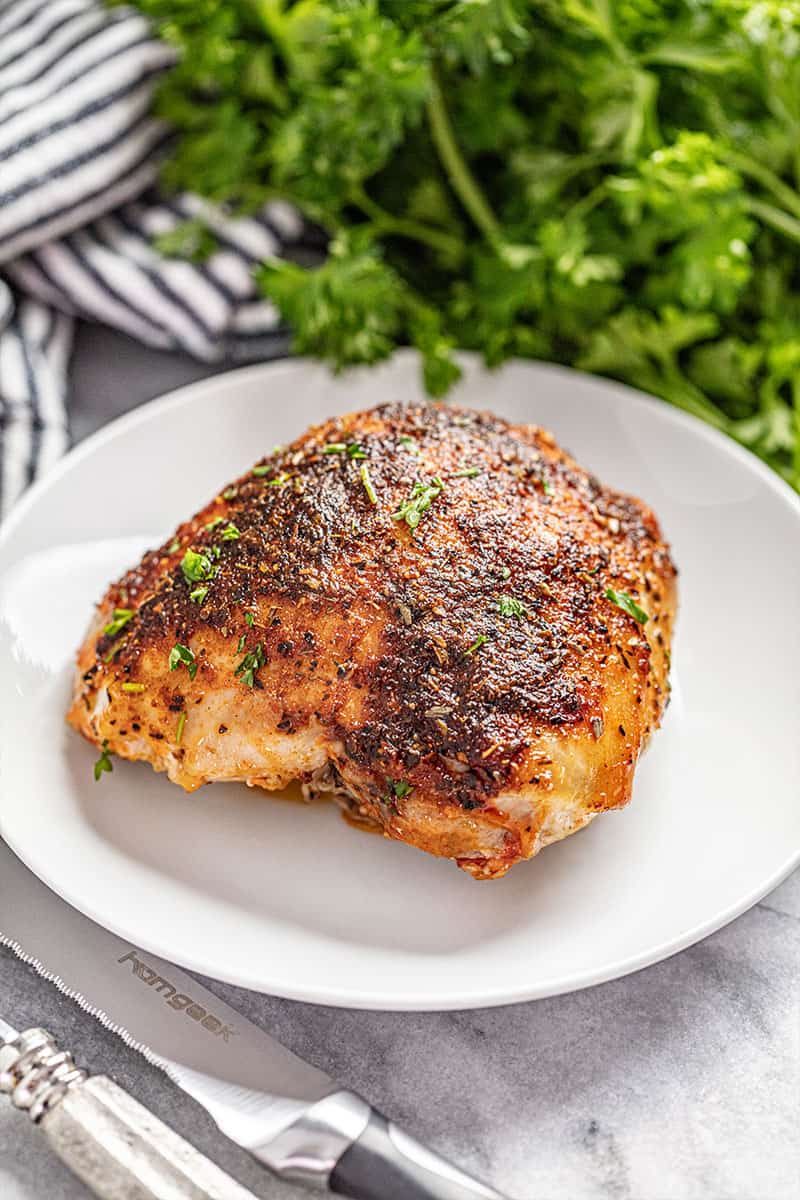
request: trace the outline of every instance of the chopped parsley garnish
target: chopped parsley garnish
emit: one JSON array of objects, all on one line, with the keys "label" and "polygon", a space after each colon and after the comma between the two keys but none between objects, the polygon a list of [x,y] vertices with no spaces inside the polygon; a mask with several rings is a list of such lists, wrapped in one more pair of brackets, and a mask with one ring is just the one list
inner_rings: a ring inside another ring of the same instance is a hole
[{"label": "chopped parsley garnish", "polygon": [[481,646],[485,646],[488,641],[486,634],[478,634],[475,640],[468,650],[464,650],[464,659],[470,654],[475,654],[476,650],[480,650]]},{"label": "chopped parsley garnish", "polygon": [[219,525],[225,521],[225,517],[220,515],[205,525],[205,529],[208,531],[211,531]]},{"label": "chopped parsley garnish", "polygon": [[185,710],[180,713],[177,724],[176,735],[176,744],[180,744],[182,738],[187,716],[187,714]]},{"label": "chopped parsley garnish", "polygon": [[360,477],[365,491],[372,505],[377,505],[378,501],[378,497],[371,480],[368,467],[366,463],[362,463],[360,470]]},{"label": "chopped parsley garnish", "polygon": [[176,643],[170,652],[169,659],[169,667],[170,671],[175,671],[182,665],[186,665],[190,680],[194,680],[198,667],[193,651],[188,647],[180,643]]},{"label": "chopped parsley garnish", "polygon": [[141,693],[145,691],[145,684],[138,682],[127,681],[122,683],[121,688],[122,691],[128,693]]},{"label": "chopped parsley garnish", "polygon": [[504,581],[510,578],[511,572],[510,567],[504,566],[501,571],[501,576]]},{"label": "chopped parsley garnish", "polygon": [[418,447],[415,439],[409,436],[404,436],[399,439],[399,445],[403,446],[407,448],[413,447],[418,450]]},{"label": "chopped parsley garnish", "polygon": [[203,553],[188,549],[184,555],[181,564],[181,569],[185,579],[189,582],[201,583],[212,579],[216,571],[210,557]]},{"label": "chopped parsley garnish", "polygon": [[222,498],[227,501],[233,500],[238,494],[238,490],[236,486],[231,486],[222,493]]},{"label": "chopped parsley garnish", "polygon": [[481,470],[477,467],[470,467],[461,470],[455,473],[454,478],[473,478],[481,474]]},{"label": "chopped parsley garnish", "polygon": [[410,794],[413,790],[413,786],[404,780],[394,780],[388,777],[386,783],[387,789],[386,793],[382,798],[382,802],[393,806],[395,798],[401,799]]},{"label": "chopped parsley garnish", "polygon": [[237,647],[237,653],[241,653],[244,649],[246,642],[246,634],[241,634]]},{"label": "chopped parsley garnish", "polygon": [[542,479],[541,482],[543,493],[548,496],[554,494],[554,490],[550,482],[546,479]]},{"label": "chopped parsley garnish", "polygon": [[177,552],[181,545],[180,540],[176,536],[167,548],[167,553],[171,554]]},{"label": "chopped parsley garnish", "polygon": [[208,585],[202,585],[193,589],[189,594],[191,600],[200,605],[204,602],[208,593],[209,589]]},{"label": "chopped parsley garnish", "polygon": [[251,689],[254,685],[256,672],[265,665],[265,658],[261,642],[259,642],[254,649],[246,654],[236,668],[234,672],[235,676],[240,678]]},{"label": "chopped parsley garnish", "polygon": [[414,485],[410,495],[401,505],[399,509],[392,515],[392,519],[398,521],[405,521],[408,527],[413,530],[418,526],[423,515],[431,506],[432,502],[444,491],[444,483],[438,475],[427,482],[418,480]]},{"label": "chopped parsley garnish", "polygon": [[110,637],[116,637],[127,625],[134,616],[134,610],[126,608],[114,608],[112,619],[105,625],[103,630],[104,634]]},{"label": "chopped parsley garnish", "polygon": [[255,477],[260,478],[270,474],[273,469],[272,464],[264,464],[253,467],[251,474]]},{"label": "chopped parsley garnish", "polygon": [[252,628],[254,624],[254,617],[253,613],[249,611],[245,613],[245,620],[248,626]]},{"label": "chopped parsley garnish", "polygon": [[239,529],[234,523],[230,522],[222,531],[221,535],[221,541],[226,542],[239,540],[241,535]]},{"label": "chopped parsley garnish", "polygon": [[478,651],[481,647],[487,643],[489,639],[486,635],[480,634],[472,645],[464,652],[465,656],[469,656]]},{"label": "chopped parsley garnish", "polygon": [[606,598],[633,618],[639,623],[643,625],[647,623],[649,619],[648,615],[626,591],[617,591],[609,586],[604,593]]},{"label": "chopped parsley garnish", "polygon": [[352,460],[361,460],[367,457],[366,453],[359,443],[355,442],[337,442],[326,444],[323,448],[323,453],[327,455],[333,454],[344,453]]},{"label": "chopped parsley garnish", "polygon": [[515,597],[508,595],[504,595],[499,598],[498,604],[500,615],[508,617],[516,617],[520,618],[528,614],[528,610],[525,604]]},{"label": "chopped parsley garnish", "polygon": [[108,740],[104,739],[102,743],[101,751],[100,755],[94,765],[93,773],[95,781],[99,781],[104,772],[113,772],[113,766],[108,748]]},{"label": "chopped parsley garnish", "polygon": [[283,472],[271,479],[265,481],[265,486],[281,487],[290,481],[290,474]]}]

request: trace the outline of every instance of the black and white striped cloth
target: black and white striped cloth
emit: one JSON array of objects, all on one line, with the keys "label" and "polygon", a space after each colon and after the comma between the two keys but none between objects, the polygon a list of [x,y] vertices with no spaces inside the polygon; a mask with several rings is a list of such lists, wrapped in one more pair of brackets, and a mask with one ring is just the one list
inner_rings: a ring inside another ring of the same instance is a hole
[{"label": "black and white striped cloth", "polygon": [[[166,197],[156,192],[156,177],[170,134],[151,114],[152,93],[159,77],[174,61],[174,50],[154,37],[142,15],[126,8],[107,8],[98,0],[0,0],[0,514],[5,513],[24,488],[62,454],[69,444],[68,376],[73,320],[77,316],[111,325],[150,345],[181,350],[203,360],[266,358],[285,351],[286,340],[273,307],[256,296],[252,267],[265,257],[282,254],[301,237],[301,221],[289,205],[273,204],[254,217],[229,220],[192,194]],[[159,255],[153,238],[198,217],[214,233],[217,250],[201,265]]]}]

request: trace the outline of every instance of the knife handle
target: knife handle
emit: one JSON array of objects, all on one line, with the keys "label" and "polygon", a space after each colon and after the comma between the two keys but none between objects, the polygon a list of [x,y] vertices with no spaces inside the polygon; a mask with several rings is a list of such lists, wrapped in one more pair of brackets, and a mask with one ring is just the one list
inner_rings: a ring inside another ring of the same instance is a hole
[{"label": "knife handle", "polygon": [[14,1105],[24,1110],[43,1131],[55,1153],[102,1200],[256,1200],[252,1195],[105,1076],[89,1077],[75,1066],[69,1054],[61,1052],[45,1030],[31,1029],[0,1048],[0,1091],[9,1092]]},{"label": "knife handle", "polygon": [[467,1175],[446,1160],[422,1145],[373,1109],[367,1125],[359,1137],[342,1155],[331,1172],[329,1186],[332,1192],[353,1200],[507,1200],[500,1193]]}]

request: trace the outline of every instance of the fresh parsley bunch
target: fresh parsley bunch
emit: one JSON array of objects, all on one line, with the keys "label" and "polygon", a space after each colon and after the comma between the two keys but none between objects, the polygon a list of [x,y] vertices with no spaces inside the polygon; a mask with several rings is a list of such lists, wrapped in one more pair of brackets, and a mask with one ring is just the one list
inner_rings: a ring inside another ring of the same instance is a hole
[{"label": "fresh parsley bunch", "polygon": [[475,348],[493,365],[513,355],[545,358],[615,377],[656,394],[735,436],[800,489],[800,0],[135,0],[183,55],[160,89],[159,108],[180,134],[164,173],[169,186],[199,190],[230,207],[248,210],[275,196],[290,200],[329,234],[329,253],[319,267],[270,260],[259,271],[260,287],[292,324],[297,350],[322,357],[336,367],[380,361],[400,343],[419,347],[429,393],[442,396],[458,376],[453,347]]}]

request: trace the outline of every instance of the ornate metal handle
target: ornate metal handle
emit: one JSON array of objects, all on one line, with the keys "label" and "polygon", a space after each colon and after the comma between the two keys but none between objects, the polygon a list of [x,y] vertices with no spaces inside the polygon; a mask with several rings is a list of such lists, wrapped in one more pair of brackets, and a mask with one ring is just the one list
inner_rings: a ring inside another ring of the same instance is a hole
[{"label": "ornate metal handle", "polygon": [[102,1200],[254,1200],[253,1195],[230,1178],[108,1078],[100,1075],[90,1078],[74,1064],[72,1057],[59,1049],[51,1035],[42,1029],[31,1029],[0,1046],[0,1091],[9,1094],[14,1105],[24,1111],[44,1132],[54,1150],[72,1171]]}]

